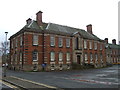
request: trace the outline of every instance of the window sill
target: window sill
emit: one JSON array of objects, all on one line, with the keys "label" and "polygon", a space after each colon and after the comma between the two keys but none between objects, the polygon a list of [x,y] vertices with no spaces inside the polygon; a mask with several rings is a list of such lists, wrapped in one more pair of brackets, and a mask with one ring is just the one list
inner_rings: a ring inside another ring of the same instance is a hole
[{"label": "window sill", "polygon": [[37,45],[32,45],[35,46],[39,46]]},{"label": "window sill", "polygon": [[33,60],[33,62],[38,62],[38,60]]},{"label": "window sill", "polygon": [[63,46],[59,46],[59,48],[63,48]]},{"label": "window sill", "polygon": [[54,46],[49,46],[52,47],[56,47]]}]

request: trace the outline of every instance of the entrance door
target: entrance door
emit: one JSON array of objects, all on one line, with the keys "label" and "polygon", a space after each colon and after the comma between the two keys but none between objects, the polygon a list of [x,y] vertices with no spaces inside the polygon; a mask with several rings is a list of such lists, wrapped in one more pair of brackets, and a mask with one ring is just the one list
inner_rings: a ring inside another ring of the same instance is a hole
[{"label": "entrance door", "polygon": [[77,63],[80,64],[80,55],[77,55]]}]

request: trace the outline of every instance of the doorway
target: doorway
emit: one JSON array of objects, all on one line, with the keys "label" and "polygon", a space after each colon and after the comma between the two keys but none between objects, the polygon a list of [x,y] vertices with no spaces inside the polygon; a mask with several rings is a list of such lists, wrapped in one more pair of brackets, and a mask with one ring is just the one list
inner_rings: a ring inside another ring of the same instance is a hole
[{"label": "doorway", "polygon": [[77,55],[77,64],[80,64],[80,59],[81,59],[80,55]]}]

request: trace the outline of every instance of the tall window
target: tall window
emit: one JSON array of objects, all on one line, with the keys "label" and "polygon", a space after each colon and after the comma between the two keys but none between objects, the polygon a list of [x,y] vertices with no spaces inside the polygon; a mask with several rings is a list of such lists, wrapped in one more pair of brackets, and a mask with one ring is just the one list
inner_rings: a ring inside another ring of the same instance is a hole
[{"label": "tall window", "polygon": [[60,47],[64,46],[62,45],[63,43],[62,39],[63,38],[59,37],[59,47]]},{"label": "tall window", "polygon": [[50,55],[50,57],[51,61],[55,61],[55,52],[51,52]]},{"label": "tall window", "polygon": [[20,61],[22,61],[22,52],[20,52]]},{"label": "tall window", "polygon": [[79,49],[79,44],[78,46],[79,42],[79,38],[77,37],[76,36],[75,43],[75,48],[78,49]]},{"label": "tall window", "polygon": [[87,42],[88,41],[84,40],[84,49],[87,49]]},{"label": "tall window", "polygon": [[15,42],[15,47],[17,47],[18,43],[18,39],[16,37]]},{"label": "tall window", "polygon": [[102,50],[102,44],[100,44],[100,50]]},{"label": "tall window", "polygon": [[22,46],[22,41],[23,43],[22,35],[20,38],[20,46]]},{"label": "tall window", "polygon": [[66,47],[70,47],[70,39],[66,39]]},{"label": "tall window", "polygon": [[101,53],[100,55],[100,59],[102,63],[103,62],[103,58]]},{"label": "tall window", "polygon": [[12,39],[11,44],[11,48],[13,48],[14,42]]},{"label": "tall window", "polygon": [[59,54],[59,61],[62,61],[63,59],[63,53],[61,51]]},{"label": "tall window", "polygon": [[55,46],[55,38],[56,37],[52,36],[50,38],[50,44],[51,46]]},{"label": "tall window", "polygon": [[89,49],[92,49],[92,42],[90,40],[89,45]]},{"label": "tall window", "polygon": [[69,61],[70,61],[70,55],[69,51],[66,55],[66,60]]},{"label": "tall window", "polygon": [[89,60],[88,59],[87,53],[85,53],[85,61]]},{"label": "tall window", "polygon": [[38,45],[38,35],[33,35],[33,45]]},{"label": "tall window", "polygon": [[95,61],[98,61],[98,56],[99,55],[95,54]]},{"label": "tall window", "polygon": [[33,53],[33,61],[38,61],[38,53],[39,52],[35,51]]},{"label": "tall window", "polygon": [[90,54],[90,61],[94,60],[93,59],[93,56],[91,52]]},{"label": "tall window", "polygon": [[94,49],[97,50],[97,43],[95,41],[94,45]]}]

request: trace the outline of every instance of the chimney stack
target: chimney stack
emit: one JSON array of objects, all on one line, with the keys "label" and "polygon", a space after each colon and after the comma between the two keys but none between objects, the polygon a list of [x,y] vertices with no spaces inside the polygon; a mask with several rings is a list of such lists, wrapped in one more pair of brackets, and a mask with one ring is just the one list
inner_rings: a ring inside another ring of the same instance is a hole
[{"label": "chimney stack", "polygon": [[106,44],[108,44],[108,38],[106,38],[104,39]]},{"label": "chimney stack", "polygon": [[93,34],[92,29],[92,25],[90,24],[86,26],[87,28],[87,32],[90,32],[88,33]]},{"label": "chimney stack", "polygon": [[112,44],[116,45],[116,39],[113,39],[112,42]]},{"label": "chimney stack", "polygon": [[26,20],[26,24],[30,24],[32,20],[31,18],[30,18]]},{"label": "chimney stack", "polygon": [[42,13],[44,12],[40,11],[37,13],[36,14],[36,20],[38,25],[41,26],[42,26]]}]

